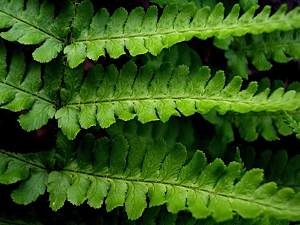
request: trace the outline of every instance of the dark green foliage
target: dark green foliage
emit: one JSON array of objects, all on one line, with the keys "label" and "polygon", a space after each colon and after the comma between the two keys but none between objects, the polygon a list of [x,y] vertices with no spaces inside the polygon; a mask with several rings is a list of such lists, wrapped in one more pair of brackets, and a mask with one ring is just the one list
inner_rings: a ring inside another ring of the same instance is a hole
[{"label": "dark green foliage", "polygon": [[[137,134],[124,136],[116,135],[110,139],[104,138],[95,140],[92,135],[87,135],[78,149],[71,149],[65,153],[65,145],[71,146],[62,136],[58,136],[58,145],[54,152],[23,155],[14,154],[1,151],[0,159],[0,184],[11,184],[22,181],[19,187],[12,192],[11,196],[14,202],[26,205],[34,201],[47,190],[49,194],[50,206],[55,211],[59,209],[68,201],[75,205],[82,205],[86,200],[88,205],[94,208],[99,208],[105,203],[106,211],[111,211],[120,206],[124,206],[129,219],[135,220],[141,216],[146,207],[152,207],[166,204],[168,212],[175,213],[184,210],[189,211],[196,219],[203,219],[210,216],[219,222],[232,219],[235,213],[247,219],[258,218],[261,214],[279,219],[295,221],[299,220],[300,195],[290,188],[279,189],[274,182],[263,183],[263,170],[255,169],[245,172],[240,163],[233,162],[226,166],[219,158],[208,164],[203,152],[197,151],[187,160],[187,149],[183,145],[178,143],[169,145],[162,139],[153,140],[152,137],[141,136]],[[56,161],[62,149],[64,158],[68,158],[60,171],[46,167],[50,165],[46,158]],[[50,156],[54,153],[54,160]],[[145,200],[147,196],[149,203]]]},{"label": "dark green foliage", "polygon": [[248,68],[248,63],[252,63],[257,69],[263,71],[271,69],[272,65],[270,61],[274,61],[280,63],[286,63],[291,60],[300,60],[300,30],[295,30],[288,32],[276,32],[268,34],[256,35],[245,37],[238,38],[234,39],[230,46],[225,46],[228,50],[225,54],[228,61],[228,65],[234,75],[239,75],[247,78]]},{"label": "dark green foliage", "polygon": [[83,225],[96,224],[143,225],[292,225],[300,221],[300,156],[298,152],[300,136],[300,87],[299,82],[300,36],[300,6],[293,1],[281,2],[246,0],[233,1],[229,0],[143,0],[121,1],[69,0],[65,1],[35,0],[2,0],[0,6],[0,225],[46,225],[50,224]]}]

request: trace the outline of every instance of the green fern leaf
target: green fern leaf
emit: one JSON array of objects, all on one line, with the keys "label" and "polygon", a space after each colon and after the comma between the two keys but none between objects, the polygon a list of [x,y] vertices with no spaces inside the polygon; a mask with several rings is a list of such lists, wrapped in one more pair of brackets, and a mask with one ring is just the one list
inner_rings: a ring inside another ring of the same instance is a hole
[{"label": "green fern leaf", "polygon": [[36,200],[40,195],[44,194],[46,190],[47,180],[48,175],[45,166],[41,163],[39,159],[31,160],[36,157],[30,153],[26,156],[0,151],[1,156],[0,169],[1,169],[0,182],[2,184],[12,184],[21,181],[23,181],[18,189],[14,190],[11,195],[13,200],[17,203],[26,205]]},{"label": "green fern leaf", "polygon": [[[247,141],[255,141],[261,135],[266,141],[274,141],[279,139],[279,135],[286,136],[294,134],[298,137],[297,126],[300,122],[300,111],[298,110],[288,112],[280,111],[274,113],[264,112],[259,112],[242,114],[231,112],[226,113],[225,115],[221,115],[214,110],[204,115],[204,118],[216,126],[217,136],[212,141],[210,150],[218,152],[218,154],[225,150],[227,144],[233,141],[234,137],[233,127],[236,127],[240,132],[242,138]],[[273,90],[287,86],[280,82],[273,81],[272,88],[268,80],[261,80],[258,90],[262,91],[266,88],[270,88]],[[300,89],[299,83],[295,82],[288,85],[287,90],[294,90],[298,92]],[[222,144],[218,143],[221,141]]]},{"label": "green fern leaf", "polygon": [[291,60],[300,60],[300,30],[296,30],[288,32],[275,32],[273,33],[247,37],[243,37],[234,39],[225,55],[227,56],[229,68],[233,71],[233,74],[242,76],[247,78],[248,68],[248,62],[251,62],[258,70],[263,71],[271,69],[272,65],[271,60],[280,63],[286,63]]},{"label": "green fern leaf", "polygon": [[300,112],[296,113],[298,114],[293,114],[293,115],[286,113],[282,116],[282,120],[286,123],[288,124],[289,128],[291,128],[296,135],[297,138],[300,139]]},{"label": "green fern leaf", "polygon": [[13,192],[12,192],[11,196],[14,202],[21,204],[25,204],[26,205],[34,201],[41,195],[45,193],[47,181],[47,175],[46,171],[41,171],[31,175],[25,182],[21,184],[19,188]]},{"label": "green fern leaf", "polygon": [[[185,43],[180,43],[175,45],[168,49],[164,49],[158,56],[154,56],[150,54],[146,54],[141,57],[142,65],[152,66],[154,70],[155,69],[159,69],[163,64],[169,63],[173,65],[184,65],[188,66],[192,70],[202,65],[202,61],[200,57],[196,51],[192,49]],[[140,60],[139,59],[138,57],[136,61]]]},{"label": "green fern leaf", "polygon": [[[278,189],[275,183],[263,183],[263,172],[259,169],[254,169],[244,173],[240,163],[233,162],[226,166],[219,158],[207,165],[204,154],[198,150],[190,160],[186,160],[187,154],[185,147],[180,144],[170,147],[162,140],[154,141],[150,144],[146,145],[146,149],[137,155],[134,149],[142,146],[137,137],[130,139],[123,136],[117,136],[109,140],[105,138],[96,140],[91,136],[87,136],[77,152],[61,170],[49,172],[47,187],[49,194],[51,209],[56,210],[62,207],[66,200],[78,206],[86,201],[91,207],[100,208],[104,201],[108,212],[120,206],[124,206],[129,219],[137,219],[141,216],[146,207],[152,207],[166,204],[168,212],[175,213],[184,210],[192,213],[193,217],[200,219],[210,216],[219,222],[232,219],[236,213],[247,219],[253,219],[263,215],[285,220],[296,221],[300,219],[299,208],[299,193],[295,193],[293,189],[289,188]],[[33,201],[37,196],[41,195],[44,189],[36,188],[30,189],[31,193],[30,198],[22,196],[27,189],[23,187],[30,182],[31,177],[43,171],[47,174],[47,169],[40,163],[34,161],[27,156],[17,155],[1,151],[0,182],[6,184],[13,183],[24,180],[20,187],[13,192],[12,197],[18,196],[18,203],[27,204],[29,200]],[[99,157],[98,154],[105,154],[109,157]],[[10,180],[6,180],[9,174]],[[43,178],[41,184],[45,184]],[[149,202],[145,201],[148,196]]]},{"label": "green fern leaf", "polygon": [[139,224],[148,225],[289,225],[289,223],[285,221],[280,221],[273,219],[275,218],[264,217],[256,219],[248,220],[250,219],[243,219],[237,216],[235,216],[233,220],[228,221],[219,223],[215,222],[212,218],[202,220],[198,220],[192,217],[188,214],[171,214],[167,212],[164,208],[160,207],[155,207],[146,210],[142,217],[134,224],[139,225]]},{"label": "green fern leaf", "polygon": [[216,5],[219,1],[213,0],[178,0],[150,0],[151,4],[152,3],[158,4],[160,7],[164,7],[168,5],[175,5],[179,7],[186,6],[188,4],[194,4],[199,7],[209,6],[212,7]]},{"label": "green fern leaf", "polygon": [[182,118],[180,119],[176,118],[171,118],[167,123],[157,122],[151,122],[144,124],[141,123],[136,120],[126,122],[122,121],[119,121],[110,127],[106,130],[110,136],[123,135],[127,137],[133,137],[138,136],[144,139],[146,143],[148,139],[149,140],[153,140],[153,139],[157,140],[163,138],[169,146],[175,145],[177,143],[181,143],[188,148],[192,148],[193,144],[194,146],[197,141],[197,137],[196,136],[194,127],[190,120],[186,120]]},{"label": "green fern leaf", "polygon": [[[127,219],[123,212],[115,212],[107,213],[107,218],[98,213],[94,215],[83,216],[79,209],[74,209],[68,213],[64,213],[63,219],[55,214],[50,218],[45,219],[50,223],[55,221],[57,223],[61,222],[65,225],[90,225],[91,223],[99,225],[104,225],[108,224],[113,225],[117,225],[121,224],[126,225],[233,225],[231,224],[238,225],[289,225],[289,223],[282,221],[278,221],[272,218],[265,217],[253,220],[248,220],[242,219],[236,216],[232,221],[217,223],[213,219],[197,220],[186,214],[178,215],[169,213],[161,207],[154,207],[146,210],[144,214],[139,220],[133,221]],[[37,221],[46,221],[42,216],[35,216],[38,218],[33,218],[29,219],[24,217],[24,210],[22,215],[13,217],[11,216],[0,216],[0,225],[39,225],[46,224]],[[26,211],[26,216],[34,213]],[[36,208],[32,209],[35,210]]]},{"label": "green fern leaf", "polygon": [[[233,121],[236,127],[240,127],[239,128],[240,133],[245,140],[251,141],[256,140],[260,133],[266,140],[271,141],[277,140],[279,139],[276,133],[276,129],[279,134],[286,136],[294,133],[297,134],[291,127],[289,123],[287,122],[285,117],[286,113],[280,113],[271,115],[267,113],[263,113],[255,115],[254,116],[250,114],[249,116],[245,115],[246,116],[240,115],[236,115],[235,118],[233,116]],[[299,120],[300,112],[299,110],[287,114],[292,117]],[[254,123],[250,126],[251,121]],[[248,119],[248,122],[245,121]]]},{"label": "green fern leaf", "polygon": [[240,16],[240,9],[238,5],[234,6],[229,14],[224,19],[224,9],[223,4],[219,3],[212,10],[208,7],[196,8],[189,5],[182,8],[177,8],[172,6],[168,6],[164,9],[163,13],[159,18],[157,8],[151,6],[146,12],[141,8],[136,8],[129,13],[123,8],[119,8],[110,16],[106,9],[99,10],[95,15],[92,4],[87,0],[79,4],[77,10],[78,16],[75,16],[75,22],[72,24],[75,31],[71,44],[65,47],[64,51],[67,56],[70,67],[74,68],[84,61],[86,57],[93,60],[97,60],[101,56],[105,55],[105,50],[113,58],[118,58],[120,55],[125,54],[125,48],[129,51],[130,55],[135,56],[149,52],[156,56],[162,49],[167,48],[179,42],[186,41],[194,37],[205,39],[212,37],[224,38],[231,36],[241,36],[248,33],[257,34],[279,30],[289,30],[300,27],[299,7],[287,13],[286,6],[281,7],[275,14],[270,15],[270,7],[266,7],[254,17],[256,10],[256,5]]},{"label": "green fern leaf", "polygon": [[[197,113],[205,114],[214,109],[223,114],[229,111],[238,113],[259,112],[274,113],[283,109],[287,111],[293,111],[300,107],[299,100],[299,93],[293,90],[285,92],[283,88],[276,89],[272,94],[267,87],[260,91],[256,82],[251,82],[246,89],[241,90],[242,81],[240,77],[235,77],[226,86],[224,72],[217,72],[214,76],[210,77],[210,70],[206,67],[198,68],[196,73],[191,73],[188,67],[182,65],[175,67],[169,64],[162,65],[159,70],[154,70],[150,67],[145,66],[138,70],[135,64],[130,62],[123,67],[119,72],[115,66],[110,66],[105,69],[98,65],[93,69],[86,79],[82,79],[82,71],[77,67],[76,72],[69,72],[65,78],[65,82],[66,88],[62,91],[66,94],[62,100],[63,107],[57,111],[56,116],[58,120],[59,126],[70,139],[74,138],[81,128],[87,128],[99,124],[101,127],[106,128],[115,123],[117,118],[126,121],[130,120],[137,116],[138,120],[143,123],[158,120],[165,122],[172,116],[178,116],[182,115],[187,116]],[[81,74],[80,78],[73,73]]]},{"label": "green fern leaf", "polygon": [[243,10],[247,11],[248,10],[252,7],[254,6],[258,6],[258,0],[239,0],[239,4],[243,9]]},{"label": "green fern leaf", "polygon": [[[23,54],[19,52],[14,53],[11,58],[7,59],[5,47],[2,43],[0,46],[0,103],[2,108],[17,112],[25,111],[25,113],[19,117],[19,121],[21,125],[25,130],[29,131],[37,129],[46,124],[50,118],[54,117],[56,110],[56,100],[60,82],[61,71],[61,67],[55,62],[46,66],[44,73],[43,82],[42,79],[42,69],[41,65],[33,62],[27,65]],[[8,65],[6,61],[10,62]]]},{"label": "green fern leaf", "polygon": [[17,218],[10,218],[0,217],[0,224],[3,225],[43,225],[43,224],[37,221],[31,220],[32,221],[27,221],[21,220]]},{"label": "green fern leaf", "polygon": [[262,136],[265,140],[270,141],[274,141],[279,139],[279,134],[285,136],[292,135],[294,132],[297,136],[297,132],[293,128],[289,122],[288,123],[286,115],[288,115],[295,120],[299,121],[300,111],[298,110],[288,113],[283,112],[273,113],[268,113],[264,112],[258,113],[250,113],[242,114],[232,113],[228,113],[224,115],[220,115],[214,111],[204,115],[205,119],[206,119],[213,124],[220,126],[221,131],[221,136],[226,134],[229,135],[227,144],[233,140],[233,127],[237,128],[242,138],[247,141],[255,141],[258,137]]},{"label": "green fern leaf", "polygon": [[[223,1],[217,0],[150,0],[150,2],[157,4],[161,7],[163,7],[169,5],[175,5],[179,7],[185,6],[188,4],[193,4],[199,7],[210,6],[210,7],[214,7],[217,3],[221,2],[226,5],[225,6],[229,5],[231,8],[233,4],[233,2],[224,0]],[[249,9],[254,6],[257,6],[258,4],[258,0],[239,0],[239,4],[243,10],[247,11]]]},{"label": "green fern leaf", "polygon": [[2,0],[0,8],[0,28],[11,28],[7,31],[1,32],[0,35],[3,39],[10,41],[16,41],[22,44],[29,45],[41,45],[33,53],[33,58],[37,61],[44,63],[56,58],[59,52],[61,52],[66,41],[73,13],[72,4],[68,1],[67,1],[61,5],[62,11],[55,17],[54,6],[47,1],[39,2],[39,0],[31,0],[27,1],[21,0]]},{"label": "green fern leaf", "polygon": [[275,152],[270,151],[272,150],[267,150],[262,152],[256,151],[252,148],[251,148],[246,151],[241,152],[242,161],[244,162],[247,169],[250,169],[254,167],[258,167],[264,169],[267,179],[275,181],[281,186],[291,187],[298,191],[300,190],[300,181],[299,177],[300,163],[300,156],[299,154],[289,157],[288,152],[284,150],[282,150]]},{"label": "green fern leaf", "polygon": [[299,135],[291,123],[287,118],[291,118],[294,123],[300,122],[300,114],[299,109],[295,111],[290,113],[283,112],[273,113],[267,113],[263,112],[259,113],[248,113],[244,114],[232,113],[230,112],[223,115],[218,114],[216,111],[212,111],[207,114],[203,115],[205,119],[211,123],[215,126],[215,134],[213,138],[209,141],[207,148],[211,157],[215,158],[218,157],[224,157],[224,154],[228,148],[228,144],[232,143],[237,137],[234,131],[238,130],[241,138],[249,142],[255,141],[261,137],[268,141],[278,141],[284,136],[295,134],[298,139]]}]

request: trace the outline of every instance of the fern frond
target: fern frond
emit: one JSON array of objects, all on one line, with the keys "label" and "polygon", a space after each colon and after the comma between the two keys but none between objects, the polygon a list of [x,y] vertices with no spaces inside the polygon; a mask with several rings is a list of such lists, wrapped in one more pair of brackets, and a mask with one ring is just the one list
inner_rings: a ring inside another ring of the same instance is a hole
[{"label": "fern frond", "polygon": [[280,63],[286,63],[291,60],[300,60],[300,30],[293,30],[295,31],[283,32],[276,32],[268,34],[256,35],[245,37],[235,38],[233,42],[229,47],[229,50],[224,54],[228,60],[229,67],[233,72],[233,74],[242,76],[247,78],[248,68],[248,62],[251,62],[258,70],[263,71],[271,69],[272,65],[271,60]]},{"label": "fern frond", "polygon": [[[287,225],[291,224],[285,221],[279,221],[272,218],[265,217],[263,218],[253,220],[247,219],[241,219],[240,217],[236,217],[231,221],[224,222],[220,223],[216,223],[215,221],[211,220],[194,220],[190,218],[185,218],[183,217],[176,221],[176,223],[178,225],[184,224],[189,225]],[[165,225],[162,223],[157,223],[160,225]],[[171,223],[170,225],[175,225],[175,223]]]},{"label": "fern frond", "polygon": [[[241,135],[245,140],[252,141],[257,139],[259,134],[267,140],[270,141],[279,140],[278,136],[276,134],[276,130],[280,134],[284,136],[290,135],[294,133],[297,134],[290,124],[286,120],[286,116],[285,118],[286,113],[279,113],[281,112],[271,115],[267,113],[262,113],[254,115],[255,114],[235,115],[232,121],[239,130]],[[287,114],[291,116],[291,117],[299,120],[300,113],[299,109],[293,112]],[[244,121],[248,119],[248,122]]]},{"label": "fern frond", "polygon": [[[155,69],[159,69],[163,64],[169,63],[173,65],[185,65],[192,69],[190,70],[196,69],[200,66],[203,65],[200,57],[196,51],[192,49],[185,43],[179,43],[167,49],[165,49],[159,54],[160,55],[154,56],[150,54],[146,54],[141,57],[142,65],[152,66],[154,70]],[[136,61],[138,62],[139,57]]]},{"label": "fern frond", "polygon": [[285,113],[282,119],[286,122],[296,135],[297,138],[300,139],[300,112],[296,113],[298,114],[289,115],[291,114]]},{"label": "fern frond", "polygon": [[188,4],[193,4],[199,7],[209,6],[212,7],[216,5],[219,1],[215,0],[181,0],[150,0],[151,3],[154,3],[160,6],[160,7],[164,7],[168,5],[175,5],[179,7],[186,6]]},{"label": "fern frond", "polygon": [[21,220],[16,218],[9,218],[11,219],[5,218],[3,217],[2,219],[0,216],[0,224],[3,225],[43,225],[43,224],[37,221],[29,221],[31,222]]},{"label": "fern frond", "polygon": [[300,179],[299,175],[300,167],[300,154],[289,157],[288,152],[284,150],[281,150],[274,153],[270,149],[262,152],[255,151],[252,147],[246,151],[242,151],[241,154],[242,161],[244,162],[247,169],[250,169],[256,167],[264,169],[267,179],[274,181],[281,186],[290,187],[300,192]]},{"label": "fern frond", "polygon": [[[217,135],[221,141],[224,140],[223,146],[231,142],[234,138],[233,127],[236,127],[239,131],[242,138],[247,141],[252,141],[256,140],[261,135],[265,140],[270,141],[274,141],[279,139],[279,135],[286,136],[294,134],[298,137],[297,126],[300,122],[300,113],[299,108],[298,110],[286,112],[285,111],[271,112],[273,113],[265,112],[254,112],[243,114],[233,112],[229,112],[224,115],[221,115],[215,111],[211,111],[203,117],[216,126],[217,131]],[[273,91],[280,88],[287,86],[280,81],[274,81],[271,86],[269,79],[264,79],[259,82],[260,90],[262,90],[269,87]],[[293,82],[286,87],[286,90],[293,90],[297,92],[300,90],[300,86],[298,82]],[[216,136],[215,143],[212,143],[215,147],[218,141]],[[221,145],[217,145],[220,147]]]},{"label": "fern frond", "polygon": [[41,195],[45,193],[46,189],[48,175],[46,169],[38,155],[31,154],[25,155],[15,154],[7,152],[0,151],[1,158],[0,167],[0,183],[8,185],[9,184],[13,184],[22,181],[22,182],[18,189],[12,192],[11,196],[13,200],[17,203],[22,204],[28,204],[34,201]]},{"label": "fern frond", "polygon": [[24,111],[25,113],[19,119],[21,126],[28,131],[34,130],[39,128],[47,123],[49,119],[55,117],[57,96],[61,80],[61,67],[55,62],[46,66],[43,72],[41,65],[35,62],[27,63],[23,54],[19,52],[12,53],[12,56],[7,59],[6,50],[3,44],[0,44],[0,108],[7,109],[16,112]]},{"label": "fern frond", "polygon": [[[262,216],[269,216],[279,219],[294,221],[300,220],[300,195],[290,188],[278,189],[275,183],[263,183],[263,171],[259,169],[254,169],[244,173],[240,163],[233,162],[226,166],[219,158],[207,165],[204,154],[198,150],[190,160],[186,159],[187,151],[181,143],[170,148],[162,139],[147,145],[138,142],[138,138],[126,138],[122,136],[115,137],[110,140],[106,138],[95,140],[92,136],[88,135],[77,152],[61,170],[49,172],[41,165],[36,163],[27,157],[1,151],[0,156],[0,183],[8,184],[23,180],[19,188],[13,191],[12,197],[15,202],[22,204],[27,204],[43,193],[46,185],[49,193],[50,205],[53,210],[57,210],[63,206],[66,200],[75,205],[81,205],[86,201],[92,208],[100,208],[104,201],[108,212],[118,207],[124,206],[129,219],[133,220],[139,218],[147,207],[152,207],[166,204],[168,212],[175,213],[184,210],[192,213],[193,217],[200,219],[210,216],[219,222],[232,219],[236,213],[244,218],[253,219]],[[147,196],[149,200],[147,204]]]},{"label": "fern frond", "polygon": [[254,6],[258,6],[258,0],[239,0],[239,4],[244,11],[246,11],[250,9],[250,8]]},{"label": "fern frond", "polygon": [[218,223],[211,218],[202,220],[198,220],[192,217],[188,214],[174,214],[168,213],[161,207],[155,207],[146,210],[142,217],[134,224],[137,225],[141,224],[146,225],[289,225],[289,223],[285,221],[280,221],[273,219],[275,218],[264,217],[256,219],[243,219],[237,215],[231,220],[224,222]]},{"label": "fern frond", "polygon": [[0,7],[0,29],[5,29],[9,28],[9,31],[1,32],[0,35],[3,39],[10,41],[16,41],[22,44],[29,45],[41,45],[33,53],[33,57],[35,60],[43,63],[48,62],[57,56],[59,52],[61,52],[66,41],[73,14],[72,2],[67,1],[61,5],[61,11],[57,16],[55,13],[54,4],[44,0],[41,4],[39,0],[31,0],[27,1],[23,0],[2,0]]},{"label": "fern frond", "polygon": [[271,9],[267,6],[260,13],[255,12],[257,7],[253,7],[241,15],[239,5],[235,5],[227,16],[224,15],[224,7],[222,3],[217,4],[214,8],[210,9],[209,7],[198,8],[190,6],[186,6],[182,8],[167,6],[159,18],[157,7],[149,7],[146,12],[141,8],[136,8],[129,13],[123,8],[119,8],[110,16],[106,9],[101,9],[94,15],[93,5],[87,0],[79,4],[77,8],[78,15],[76,16],[73,25],[74,30],[76,31],[73,35],[72,43],[65,48],[64,52],[67,56],[70,67],[74,68],[84,61],[86,57],[93,60],[96,60],[107,52],[112,58],[116,58],[125,53],[125,47],[129,52],[133,56],[149,52],[156,56],[162,49],[167,48],[179,42],[186,41],[194,37],[201,39],[206,39],[210,37],[224,38],[230,36],[241,36],[248,33],[257,34],[279,30],[285,31],[300,27],[300,6],[287,13],[287,9],[284,5],[274,14],[270,15]]},{"label": "fern frond", "polygon": [[275,141],[281,139],[280,135],[285,136],[296,134],[296,137],[299,138],[297,131],[287,119],[288,118],[292,118],[293,122],[298,121],[300,124],[300,111],[296,109],[296,111],[288,113],[284,112],[272,113],[267,113],[263,112],[257,113],[248,113],[244,114],[232,113],[230,112],[223,115],[218,114],[216,111],[212,111],[207,114],[203,115],[205,119],[211,123],[215,126],[215,135],[210,141],[207,147],[209,153],[213,158],[220,157],[224,157],[224,153],[228,150],[228,144],[232,143],[236,138],[234,130],[238,130],[241,138],[249,142],[256,141],[260,137],[261,137],[268,141]]},{"label": "fern frond", "polygon": [[194,127],[191,121],[183,118],[179,119],[175,118],[171,118],[167,123],[157,122],[151,122],[144,124],[141,123],[136,120],[126,122],[122,121],[119,121],[110,127],[106,130],[111,137],[122,135],[129,138],[134,137],[138,137],[144,139],[146,143],[146,141],[156,139],[154,140],[163,139],[169,146],[173,146],[177,143],[182,143],[186,148],[190,149],[198,141],[196,136]]},{"label": "fern frond", "polygon": [[[134,221],[128,220],[127,216],[120,210],[116,212],[107,213],[105,216],[100,213],[89,215],[83,215],[80,210],[76,209],[67,214],[65,212],[63,218],[55,214],[50,217],[41,219],[33,219],[29,220],[27,219],[23,219],[24,215],[20,216],[8,217],[0,216],[0,225],[39,225],[46,224],[41,222],[47,220],[47,224],[51,223],[54,224],[75,225],[89,225],[93,224],[100,225],[108,225],[106,224],[115,225],[184,225],[289,225],[289,222],[279,221],[271,218],[265,217],[253,220],[242,219],[236,216],[232,221],[218,223],[211,219],[199,220],[194,219],[190,215],[184,214],[180,215],[168,213],[164,208],[160,207],[156,207],[145,210],[145,211],[142,217]],[[38,216],[40,218],[43,216]]]},{"label": "fern frond", "polygon": [[59,126],[70,139],[74,138],[81,128],[88,128],[98,124],[105,129],[116,122],[116,118],[127,121],[132,119],[137,116],[138,120],[143,123],[158,120],[165,122],[172,116],[178,116],[182,115],[187,116],[197,113],[205,114],[214,109],[221,113],[231,111],[239,113],[256,112],[273,112],[285,110],[288,111],[293,111],[300,107],[299,98],[300,93],[292,90],[285,92],[283,88],[279,88],[270,94],[270,89],[266,88],[259,90],[256,82],[251,82],[246,89],[241,90],[242,81],[240,77],[234,77],[226,86],[223,72],[218,72],[211,78],[210,71],[207,67],[198,68],[197,73],[190,73],[189,68],[183,65],[175,67],[169,64],[162,65],[159,70],[154,70],[150,67],[145,66],[138,70],[134,63],[129,62],[119,72],[116,67],[112,65],[105,69],[98,65],[93,69],[86,79],[82,79],[83,74],[80,69],[73,70],[65,78],[64,98],[62,100],[63,107],[57,111],[56,116],[58,120]]},{"label": "fern frond", "polygon": [[[181,0],[150,0],[150,2],[157,4],[161,7],[163,7],[167,5],[175,5],[180,7],[184,6],[188,4],[194,4],[199,7],[210,6],[208,7],[213,7],[218,4],[217,3],[221,2],[226,5],[228,5],[231,7],[233,6],[233,2],[225,0]],[[254,6],[257,6],[258,4],[258,0],[239,0],[239,4],[243,10],[247,10]]]},{"label": "fern frond", "polygon": [[224,157],[225,153],[228,148],[228,144],[232,143],[235,139],[234,131],[232,123],[230,121],[231,117],[222,116],[215,112],[214,110],[203,116],[207,121],[214,125],[215,134],[214,135],[209,141],[206,148],[207,148],[209,155],[213,158],[220,158]]},{"label": "fern frond", "polygon": [[287,120],[287,115],[296,120],[300,123],[300,111],[297,110],[289,113],[284,112],[268,113],[267,112],[239,114],[230,112],[224,115],[220,115],[214,111],[204,115],[204,118],[208,120],[209,122],[218,126],[220,125],[221,133],[228,137],[228,144],[233,138],[233,127],[237,128],[242,138],[247,141],[255,141],[258,137],[262,136],[265,140],[270,141],[274,141],[279,139],[279,135],[287,136],[293,134],[293,133],[297,135],[297,132]]}]

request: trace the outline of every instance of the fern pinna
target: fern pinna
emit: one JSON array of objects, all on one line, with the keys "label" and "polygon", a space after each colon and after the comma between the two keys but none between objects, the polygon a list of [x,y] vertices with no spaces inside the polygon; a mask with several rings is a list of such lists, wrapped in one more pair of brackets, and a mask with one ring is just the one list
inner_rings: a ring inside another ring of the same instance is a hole
[{"label": "fern pinna", "polygon": [[[263,214],[271,216],[278,219],[299,220],[299,194],[288,188],[279,189],[274,182],[260,184],[263,180],[262,170],[256,169],[245,172],[242,168],[240,163],[232,162],[227,166],[218,158],[208,165],[205,156],[202,152],[196,151],[190,160],[186,159],[187,151],[182,144],[176,143],[170,148],[162,138],[155,140],[149,138],[130,135],[124,136],[116,135],[110,139],[104,138],[95,141],[92,136],[86,136],[77,155],[74,156],[74,149],[68,149],[70,155],[64,155],[72,160],[66,162],[61,170],[49,171],[46,166],[49,162],[43,162],[43,156],[52,154],[46,152],[27,155],[22,156],[1,151],[1,168],[5,168],[0,177],[0,183],[9,184],[24,180],[19,187],[12,192],[11,197],[16,203],[27,204],[35,200],[47,190],[49,194],[51,208],[57,210],[62,207],[66,199],[73,204],[79,205],[86,201],[91,207],[100,208],[105,198],[106,211],[110,211],[119,206],[124,206],[129,219],[136,219],[140,217],[145,208],[166,204],[169,212],[176,213],[183,209],[191,212],[192,216],[198,219],[206,218],[211,215],[217,222],[232,219],[235,212],[244,218],[255,218]],[[60,151],[71,147],[59,146],[54,151],[59,155]],[[70,144],[60,139],[57,143]],[[149,202],[147,205],[146,195],[148,194]]]},{"label": "fern pinna", "polygon": [[127,2],[118,1],[72,0],[62,2],[46,0],[2,0],[0,7],[0,120],[1,131],[0,152],[0,224],[102,224],[217,225],[290,225],[300,222],[300,189],[299,164],[300,110],[299,60],[300,56],[300,5],[295,1],[282,2],[243,0],[234,2],[226,0],[147,0]]}]

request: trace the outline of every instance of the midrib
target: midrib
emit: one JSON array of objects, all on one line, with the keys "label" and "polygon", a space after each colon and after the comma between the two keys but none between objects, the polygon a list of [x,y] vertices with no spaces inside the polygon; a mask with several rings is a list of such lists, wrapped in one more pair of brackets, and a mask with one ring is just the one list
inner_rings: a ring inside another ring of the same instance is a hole
[{"label": "midrib", "polygon": [[30,92],[30,91],[23,89],[12,84],[7,82],[1,81],[0,80],[0,84],[8,86],[8,87],[16,90],[20,92],[22,92],[28,95],[33,96],[33,97],[45,102],[49,103],[47,104],[51,104],[55,106],[56,106],[56,103],[52,101],[51,100],[44,97],[38,95],[38,94]]},{"label": "midrib", "polygon": [[53,38],[62,42],[66,41],[62,38],[57,36],[49,31],[48,31],[33,24],[28,21],[25,20],[21,18],[7,12],[0,9],[0,13],[3,13],[5,15],[12,17],[12,18],[28,25],[43,33],[44,33],[49,36]]},{"label": "midrib", "polygon": [[269,204],[240,196],[231,195],[226,193],[218,192],[211,189],[207,189],[194,185],[190,185],[180,184],[173,182],[164,181],[152,179],[147,179],[147,180],[135,178],[127,177],[117,176],[106,174],[103,175],[99,174],[87,173],[87,172],[68,169],[64,169],[61,171],[63,171],[75,174],[80,174],[88,176],[96,177],[107,180],[115,180],[127,182],[133,182],[147,184],[145,185],[158,184],[168,186],[176,186],[174,187],[189,189],[195,192],[203,192],[209,195],[215,195],[224,197],[235,200],[239,200],[254,204],[260,205],[264,207],[276,209],[274,210],[287,210],[291,211],[291,209],[282,207],[274,206],[273,204]]},{"label": "midrib", "polygon": [[[183,29],[177,29],[162,31],[157,30],[149,33],[145,32],[134,33],[132,34],[128,33],[124,33],[120,35],[114,35],[110,36],[105,34],[101,36],[88,38],[82,38],[72,41],[75,42],[87,42],[100,40],[98,41],[106,41],[118,39],[142,38],[148,38],[158,36],[177,35],[179,34],[184,35],[202,35],[206,38],[213,36],[211,33],[226,31],[231,30],[235,33],[240,28],[244,29],[247,28],[248,32],[243,33],[254,33],[250,28],[259,27],[269,27],[271,23],[274,27],[274,23],[278,23],[278,26],[286,21],[288,19],[282,19],[272,20],[272,17],[269,17],[269,21],[260,22],[244,24],[239,23],[232,25],[228,25],[225,23],[218,24],[219,26],[209,25],[214,27],[189,28]],[[297,28],[299,26],[292,26],[293,28]],[[299,18],[300,20],[300,15]]]},{"label": "midrib", "polygon": [[[176,96],[172,97],[168,96],[153,96],[149,97],[130,97],[102,99],[95,99],[95,101],[73,102],[68,103],[64,106],[70,106],[91,105],[107,103],[124,102],[129,101],[133,102],[152,101],[160,101],[167,100],[172,101],[181,100],[202,101],[200,100],[213,101],[218,102],[218,104],[222,104],[222,102],[230,104],[243,104],[248,105],[250,109],[254,106],[260,106],[264,108],[264,111],[268,111],[267,107],[272,106],[272,110],[274,110],[274,104],[277,102],[265,100],[261,101],[258,100],[254,97],[252,101],[248,100],[240,99],[236,99],[228,98],[228,99],[220,97],[200,96]],[[300,105],[294,104],[296,100],[294,98],[291,104],[291,101],[279,102],[278,106],[278,110],[282,110],[283,105],[284,106],[289,106],[289,107],[293,104],[293,109],[289,109],[291,110],[295,110],[300,107]]]},{"label": "midrib", "polygon": [[[274,206],[274,204],[270,204],[251,199],[245,197],[232,195],[227,193],[218,192],[214,190],[202,188],[198,186],[189,184],[190,185],[168,181],[164,181],[153,179],[149,179],[145,180],[141,178],[137,178],[121,176],[116,176],[108,174],[98,174],[90,173],[82,171],[69,169],[62,169],[61,172],[64,172],[76,174],[80,174],[108,180],[115,180],[127,182],[131,182],[142,183],[148,185],[155,184],[159,184],[169,186],[173,186],[181,188],[189,189],[195,192],[201,192],[205,193],[209,195],[215,195],[224,197],[230,199],[235,200],[239,200],[254,204],[261,205],[259,206],[270,208],[277,210],[286,210],[291,211],[291,208],[286,208],[282,207]],[[23,162],[29,164],[29,165],[38,169],[44,170],[48,172],[46,168],[33,162],[28,161],[19,157],[19,156],[0,150],[0,153],[4,154],[15,159]]]}]

